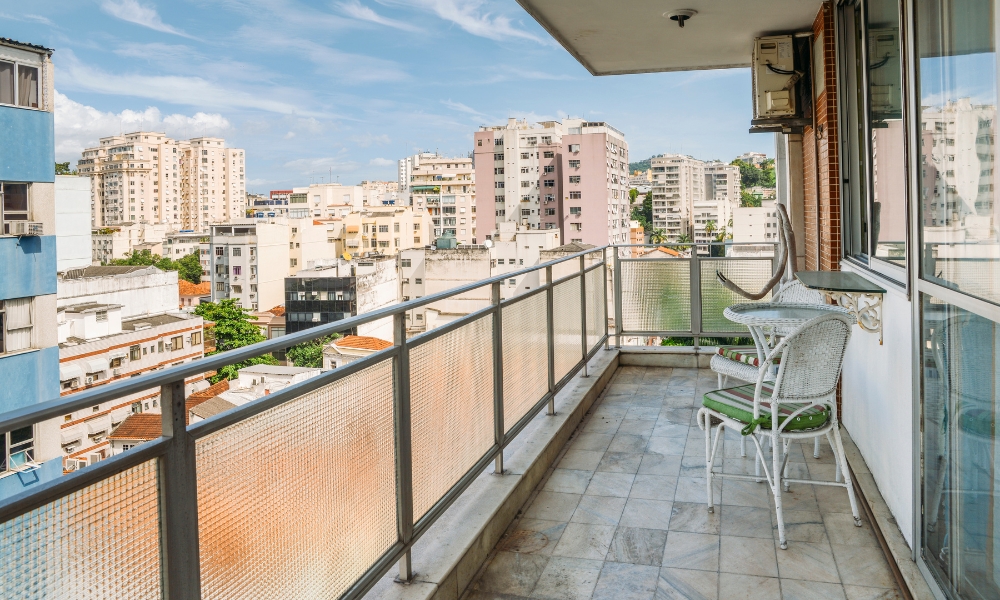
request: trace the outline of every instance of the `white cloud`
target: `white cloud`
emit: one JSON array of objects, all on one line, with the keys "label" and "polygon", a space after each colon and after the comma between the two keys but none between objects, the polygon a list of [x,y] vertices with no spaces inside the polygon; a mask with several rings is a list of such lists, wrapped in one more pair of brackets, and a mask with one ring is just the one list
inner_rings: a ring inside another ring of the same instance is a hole
[{"label": "white cloud", "polygon": [[356,19],[370,22],[402,30],[414,32],[419,31],[417,27],[405,22],[381,16],[369,7],[363,5],[357,0],[353,0],[352,2],[342,3],[339,6],[344,13]]},{"label": "white cloud", "polygon": [[223,115],[198,112],[193,115],[173,114],[163,116],[158,108],[152,106],[140,111],[127,109],[118,113],[106,112],[77,102],[57,91],[55,97],[55,130],[57,159],[74,161],[78,159],[82,150],[97,144],[99,138],[142,129],[165,132],[169,136],[177,138],[187,138],[199,136],[220,136],[231,130],[231,123]]},{"label": "white cloud", "polygon": [[397,165],[396,161],[391,160],[379,157],[378,158],[374,158],[369,161],[369,165],[373,166],[377,166],[384,167],[384,166]]},{"label": "white cloud", "polygon": [[325,175],[332,169],[334,175],[346,172],[356,172],[359,166],[356,162],[334,157],[320,157],[318,158],[307,158],[297,159],[287,162],[283,166],[284,169],[306,175],[313,174]]},{"label": "white cloud", "polygon": [[372,146],[373,144],[384,145],[391,143],[389,136],[387,134],[377,135],[370,133],[364,133],[366,134],[351,137],[350,141],[354,142],[357,146],[366,148]]},{"label": "white cloud", "polygon": [[284,139],[291,139],[295,137],[296,133],[292,131],[288,131],[284,136]]},{"label": "white cloud", "polygon": [[164,23],[154,7],[142,5],[136,0],[105,0],[101,6],[102,10],[108,14],[125,21],[133,23],[158,31],[190,38],[194,37],[184,32]]},{"label": "white cloud", "polygon": [[40,15],[30,14],[13,15],[6,13],[0,13],[0,18],[14,21],[29,22],[34,22],[53,27],[55,27],[55,25],[52,21],[45,17]]},{"label": "white cloud", "polygon": [[[510,18],[504,15],[493,14],[485,10],[486,1],[482,0],[415,0],[415,4],[434,13],[440,18],[455,23],[468,33],[478,36],[500,41],[515,38],[525,39],[548,45],[549,41],[514,26]],[[386,2],[398,2],[398,0],[382,0]]]}]

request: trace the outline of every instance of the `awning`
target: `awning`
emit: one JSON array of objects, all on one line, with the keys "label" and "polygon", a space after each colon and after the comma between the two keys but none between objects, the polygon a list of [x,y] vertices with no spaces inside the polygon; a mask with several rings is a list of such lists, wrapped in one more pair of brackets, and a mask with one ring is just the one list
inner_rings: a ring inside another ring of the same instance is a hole
[{"label": "awning", "polygon": [[128,350],[118,349],[120,350],[113,350],[108,353],[108,359],[113,360],[119,358],[123,359],[129,356]]},{"label": "awning", "polygon": [[60,430],[61,445],[65,446],[80,441],[83,435],[81,428],[77,426],[63,429]]},{"label": "awning", "polygon": [[87,428],[88,435],[95,435],[101,433],[107,433],[111,427],[111,418],[110,414],[106,414],[86,421],[85,424]]},{"label": "awning", "polygon": [[107,358],[101,357],[93,358],[85,361],[86,367],[86,373],[95,373],[106,372],[109,368],[109,362]]},{"label": "awning", "polygon": [[61,364],[59,368],[59,376],[60,382],[64,382],[82,378],[84,374],[83,370],[79,364],[66,363],[68,364]]}]

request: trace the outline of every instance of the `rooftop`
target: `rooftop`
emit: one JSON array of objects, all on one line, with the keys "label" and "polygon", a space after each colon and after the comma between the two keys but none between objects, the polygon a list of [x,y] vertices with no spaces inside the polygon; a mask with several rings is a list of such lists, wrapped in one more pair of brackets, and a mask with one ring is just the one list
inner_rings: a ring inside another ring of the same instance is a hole
[{"label": "rooftop", "polygon": [[195,284],[183,279],[179,279],[178,284],[179,296],[203,296],[211,294],[211,282],[204,282],[197,284]]},{"label": "rooftop", "polygon": [[196,416],[202,419],[206,419],[235,407],[236,405],[220,397],[213,397],[188,409],[190,415]]},{"label": "rooftop", "polygon": [[317,368],[299,367],[275,365],[254,365],[239,369],[240,373],[271,375],[294,375],[302,373],[321,371]]},{"label": "rooftop", "polygon": [[173,314],[158,314],[160,315],[143,316],[121,322],[123,331],[135,331],[137,328],[142,329],[144,324],[148,325],[152,327],[184,321],[193,317]]},{"label": "rooftop", "polygon": [[163,272],[155,266],[89,266],[87,267],[68,270],[61,274],[63,279],[79,279],[86,278],[107,277],[134,274],[142,274]]},{"label": "rooftop", "polygon": [[88,302],[64,307],[59,309],[69,313],[88,313],[92,312],[105,311],[111,309],[120,308],[123,306],[119,304],[110,304],[94,302]]},{"label": "rooftop", "polygon": [[339,347],[368,350],[378,351],[392,346],[392,343],[383,339],[369,336],[348,335],[334,341],[332,344]]},{"label": "rooftop", "polygon": [[0,45],[4,45],[27,50],[42,52],[50,56],[54,53],[54,50],[43,46],[29,43],[21,42],[8,38],[0,37]]},{"label": "rooftop", "polygon": [[162,431],[161,426],[161,415],[152,413],[138,413],[129,416],[116,428],[111,433],[107,439],[132,440],[138,440],[147,441],[160,437]]}]

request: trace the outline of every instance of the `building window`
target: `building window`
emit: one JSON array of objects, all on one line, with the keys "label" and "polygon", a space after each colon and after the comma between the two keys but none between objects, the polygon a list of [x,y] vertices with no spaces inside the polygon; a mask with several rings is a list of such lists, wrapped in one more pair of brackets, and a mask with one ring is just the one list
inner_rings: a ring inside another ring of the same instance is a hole
[{"label": "building window", "polygon": [[379,225],[378,228],[378,232],[383,233],[388,233],[389,229],[388,225]]},{"label": "building window", "polygon": [[544,187],[554,187],[555,185],[555,180],[550,179],[546,179],[545,181],[544,179]]},{"label": "building window", "polygon": [[224,247],[219,247],[215,248],[215,255],[218,256],[224,256]]},{"label": "building window", "polygon": [[241,256],[241,248],[235,246],[232,250],[232,256]]},{"label": "building window", "polygon": [[0,104],[6,104],[32,108],[39,108],[39,68],[0,60]]},{"label": "building window", "polygon": [[494,153],[494,160],[497,161],[503,161],[504,159],[504,154],[500,153],[496,153],[495,155]]},{"label": "building window", "polygon": [[422,278],[415,278],[414,281],[415,284],[420,285],[422,284]]},{"label": "building window", "polygon": [[578,216],[582,214],[582,210],[581,207],[570,207],[570,214]]},{"label": "building window", "polygon": [[34,460],[33,433],[33,426],[29,425],[25,427],[4,433],[0,433],[0,473],[17,469]]},{"label": "building window", "polygon": [[580,152],[580,144],[570,144],[569,147],[569,151],[575,153]]},{"label": "building window", "polygon": [[171,339],[171,351],[175,351],[183,349],[183,336],[176,336]]},{"label": "building window", "polygon": [[555,208],[546,208],[545,211],[545,215],[548,216],[555,216],[556,212]]},{"label": "building window", "polygon": [[526,160],[530,158],[530,153],[526,152],[522,152],[520,155],[520,157],[522,160]]},{"label": "building window", "polygon": [[225,286],[224,282],[217,282],[215,287],[216,291],[223,292],[225,291]]},{"label": "building window", "polygon": [[582,231],[582,223],[571,223],[571,229],[575,231]]},{"label": "building window", "polygon": [[570,176],[569,179],[569,183],[579,184],[581,181],[581,176],[576,175],[578,176]]},{"label": "building window", "polygon": [[555,169],[553,165],[547,165],[543,167],[543,172],[546,173],[553,173]]},{"label": "building window", "polygon": [[568,163],[570,168],[580,168],[580,160],[569,160]]},{"label": "building window", "polygon": [[554,151],[544,151],[543,153],[543,157],[546,158],[554,158]]},{"label": "building window", "polygon": [[569,193],[569,198],[572,199],[582,199],[582,192],[578,191],[572,191],[570,192]]},{"label": "building window", "polygon": [[9,236],[12,232],[12,221],[29,221],[29,201],[28,184],[22,183],[12,183],[0,182],[0,219],[3,225],[2,233]]},{"label": "building window", "polygon": [[521,209],[521,215],[524,216],[530,216],[532,212],[531,209]]},{"label": "building window", "polygon": [[241,275],[241,266],[233,266],[232,271],[234,276],[235,275]]},{"label": "building window", "polygon": [[141,359],[142,355],[142,349],[140,345],[134,345],[129,347],[129,356],[131,361],[137,361]]},{"label": "building window", "polygon": [[191,340],[190,344],[193,346],[202,344],[202,332],[193,332],[191,335]]},{"label": "building window", "polygon": [[32,321],[31,308],[31,298],[20,298],[0,301],[0,354],[7,352],[14,352],[31,348]]},{"label": "building window", "polygon": [[292,267],[296,267],[297,265],[297,259],[293,259],[290,259],[290,266]]},{"label": "building window", "polygon": [[401,259],[401,267],[406,268],[410,268],[411,266],[411,259]]},{"label": "building window", "polygon": [[96,322],[107,322],[108,316],[107,310],[100,310],[95,313]]}]

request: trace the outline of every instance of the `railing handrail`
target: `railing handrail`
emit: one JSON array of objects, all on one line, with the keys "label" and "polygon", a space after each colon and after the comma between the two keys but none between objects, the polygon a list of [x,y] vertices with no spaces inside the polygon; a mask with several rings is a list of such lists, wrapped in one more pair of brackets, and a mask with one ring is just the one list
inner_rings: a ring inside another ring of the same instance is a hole
[{"label": "railing handrail", "polygon": [[0,414],[0,434],[118,398],[234,364],[248,359],[337,333],[459,295],[466,292],[592,254],[613,246],[606,245],[589,249],[529,267],[495,276],[418,298],[380,308],[360,315],[235,349],[222,352],[186,363],[114,383],[100,386],[64,397],[54,399]]}]

